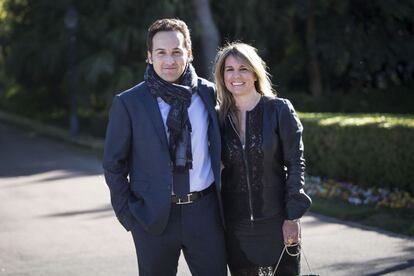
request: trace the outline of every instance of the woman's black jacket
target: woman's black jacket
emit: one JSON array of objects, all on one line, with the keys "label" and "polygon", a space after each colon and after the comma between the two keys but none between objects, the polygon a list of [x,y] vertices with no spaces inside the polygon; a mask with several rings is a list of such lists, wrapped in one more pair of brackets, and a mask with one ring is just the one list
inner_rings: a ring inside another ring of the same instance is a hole
[{"label": "woman's black jacket", "polygon": [[291,103],[286,99],[263,96],[257,106],[246,114],[246,133],[245,145],[242,145],[236,126],[231,117],[227,116],[222,127],[222,161],[224,167],[222,173],[222,193],[226,220],[247,220],[255,221],[277,216],[281,216],[285,219],[298,219],[309,209],[312,200],[303,192],[305,164],[303,152],[302,132],[303,127]]}]

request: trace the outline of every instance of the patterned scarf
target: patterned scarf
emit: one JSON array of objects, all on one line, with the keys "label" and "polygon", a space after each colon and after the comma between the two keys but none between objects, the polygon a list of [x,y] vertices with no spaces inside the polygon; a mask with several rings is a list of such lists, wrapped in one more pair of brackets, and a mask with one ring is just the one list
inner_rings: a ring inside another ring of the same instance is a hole
[{"label": "patterned scarf", "polygon": [[159,77],[155,72],[152,64],[148,64],[144,75],[144,79],[149,88],[152,95],[156,97],[159,97],[171,107],[166,122],[169,133],[169,148],[171,157],[174,163],[174,169],[177,171],[181,171],[192,168],[191,134],[192,129],[188,114],[188,107],[190,106],[191,102],[192,93],[197,90],[197,82],[198,78],[192,65],[189,64],[178,82],[179,84],[167,82]]}]

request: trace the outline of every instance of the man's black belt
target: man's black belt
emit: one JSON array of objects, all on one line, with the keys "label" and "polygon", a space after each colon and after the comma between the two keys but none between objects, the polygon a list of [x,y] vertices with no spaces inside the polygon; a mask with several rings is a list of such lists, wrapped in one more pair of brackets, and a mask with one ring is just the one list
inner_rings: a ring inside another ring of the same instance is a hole
[{"label": "man's black belt", "polygon": [[207,195],[215,190],[215,183],[213,182],[209,187],[201,191],[192,192],[183,197],[180,197],[176,195],[172,195],[171,200],[172,203],[179,205],[184,204],[188,204],[203,197]]}]

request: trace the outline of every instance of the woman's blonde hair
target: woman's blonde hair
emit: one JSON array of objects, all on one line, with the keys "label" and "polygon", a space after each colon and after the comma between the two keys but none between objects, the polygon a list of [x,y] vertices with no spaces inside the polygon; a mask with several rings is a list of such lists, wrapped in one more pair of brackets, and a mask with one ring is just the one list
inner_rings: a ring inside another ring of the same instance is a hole
[{"label": "woman's blonde hair", "polygon": [[247,44],[239,42],[234,42],[228,44],[219,50],[215,58],[214,73],[213,71],[216,86],[219,105],[219,119],[221,124],[223,124],[227,115],[230,112],[233,116],[237,110],[234,99],[230,91],[227,90],[224,81],[224,72],[225,62],[228,57],[232,56],[242,61],[251,72],[253,72],[257,80],[255,84],[256,91],[262,95],[274,97],[277,92],[273,90],[270,78],[270,74],[266,71],[267,66],[257,53],[257,49]]}]

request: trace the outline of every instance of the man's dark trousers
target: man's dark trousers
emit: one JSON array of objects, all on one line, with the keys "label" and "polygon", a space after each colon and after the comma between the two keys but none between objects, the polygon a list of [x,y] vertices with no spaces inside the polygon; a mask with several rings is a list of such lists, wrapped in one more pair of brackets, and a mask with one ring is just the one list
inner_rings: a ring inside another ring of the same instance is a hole
[{"label": "man's dark trousers", "polygon": [[147,233],[137,222],[133,227],[131,231],[134,239],[139,266],[139,276],[162,275],[171,276],[176,275],[179,256],[181,248],[183,253],[192,274],[196,276],[226,275],[226,258],[225,254],[223,230],[219,213],[216,193],[211,193],[189,204],[177,205],[173,204],[171,209],[169,221],[162,235],[155,235]]}]

